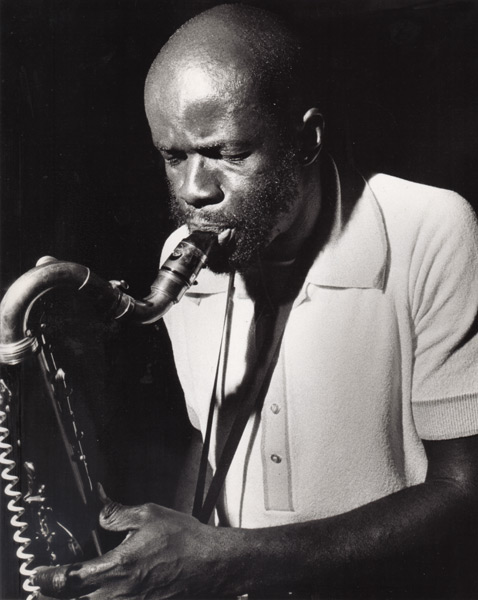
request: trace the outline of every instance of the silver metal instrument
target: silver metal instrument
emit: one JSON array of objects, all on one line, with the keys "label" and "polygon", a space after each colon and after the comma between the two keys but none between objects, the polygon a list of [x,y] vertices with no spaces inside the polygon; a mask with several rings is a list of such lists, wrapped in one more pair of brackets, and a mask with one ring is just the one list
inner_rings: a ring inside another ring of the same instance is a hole
[{"label": "silver metal instrument", "polygon": [[[8,290],[0,305],[0,364],[2,371],[0,382],[0,452],[1,478],[5,481],[4,492],[8,499],[7,510],[12,513],[10,522],[14,530],[13,539],[18,546],[17,556],[21,562],[20,573],[24,579],[23,588],[30,600],[37,597],[38,590],[30,581],[36,570],[31,564],[36,558],[43,564],[57,564],[81,559],[82,551],[73,534],[56,519],[48,502],[47,493],[34,464],[30,462],[23,464],[23,473],[15,458],[15,441],[11,439],[9,421],[13,403],[20,403],[20,397],[15,397],[16,386],[11,383],[12,378],[19,376],[18,365],[36,360],[43,377],[58,427],[58,436],[62,441],[80,500],[87,507],[97,503],[96,491],[92,480],[82,442],[82,433],[75,417],[73,391],[69,386],[64,370],[58,365],[40,324],[31,322],[30,315],[37,300],[51,290],[64,286],[90,298],[102,318],[130,321],[140,324],[154,323],[162,317],[188,290],[205,264],[209,253],[217,242],[217,233],[196,231],[181,241],[161,267],[151,287],[151,293],[144,299],[135,299],[126,292],[128,285],[122,281],[105,281],[80,264],[59,261],[52,257],[45,257],[39,260],[36,266],[16,280]],[[91,539],[98,555],[102,553],[96,530],[92,527]],[[20,480],[24,475],[28,480],[28,493],[21,493],[19,486]]]}]

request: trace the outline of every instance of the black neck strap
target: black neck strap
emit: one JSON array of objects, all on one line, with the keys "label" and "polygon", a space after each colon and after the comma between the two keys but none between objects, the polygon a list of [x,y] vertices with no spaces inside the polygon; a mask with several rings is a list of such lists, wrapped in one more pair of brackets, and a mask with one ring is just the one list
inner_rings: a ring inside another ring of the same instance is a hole
[{"label": "black neck strap", "polygon": [[[259,406],[265,398],[278,356],[281,342],[292,302],[288,302],[280,306],[274,316],[271,326],[271,336],[266,336],[260,343],[257,362],[254,369],[244,383],[243,387],[242,400],[226,441],[205,499],[204,494],[209,452],[216,401],[216,393],[222,349],[231,312],[233,285],[231,277],[229,286],[223,332],[209,410],[207,426],[204,440],[193,508],[193,516],[203,523],[208,523],[222,488],[230,466],[250,416],[255,406]],[[270,315],[263,312],[256,319],[256,330],[266,326],[265,321],[270,319]]]},{"label": "black neck strap", "polygon": [[204,492],[206,480],[213,419],[214,415],[217,384],[219,376],[220,365],[223,348],[228,329],[228,325],[232,314],[232,305],[234,290],[234,282],[235,272],[233,271],[230,275],[226,301],[226,306],[220,345],[214,380],[210,399],[207,425],[202,450],[194,499],[192,515],[205,523],[209,520],[211,512],[205,519],[201,518],[203,511]]}]

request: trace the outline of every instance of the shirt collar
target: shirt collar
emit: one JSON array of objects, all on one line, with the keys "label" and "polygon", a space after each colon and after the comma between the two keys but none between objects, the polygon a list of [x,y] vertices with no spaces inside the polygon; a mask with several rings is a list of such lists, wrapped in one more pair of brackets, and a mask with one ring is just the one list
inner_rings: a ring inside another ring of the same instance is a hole
[{"label": "shirt collar", "polygon": [[[366,181],[362,180],[363,189],[357,201],[343,197],[341,182],[335,163],[334,163],[336,206],[335,215],[330,238],[319,253],[308,273],[305,280],[318,286],[344,288],[370,288],[383,289],[385,285],[389,252],[388,242],[383,217],[374,193]],[[345,203],[353,201],[352,212],[345,222],[344,215]]]},{"label": "shirt collar", "polygon": [[[335,213],[330,237],[311,266],[305,282],[324,287],[345,288],[366,288],[384,289],[388,264],[389,250],[385,226],[380,208],[372,190],[366,181],[362,180],[363,188],[357,201],[343,197],[341,181],[335,164],[332,160],[335,180],[335,196],[336,200]],[[228,275],[217,275],[206,268],[201,271],[195,284],[187,293],[191,295],[212,294],[226,292],[228,285]],[[178,242],[188,235],[187,227],[183,226],[173,234],[172,238]],[[344,215],[344,205],[351,200],[355,204],[349,217],[345,222]]]}]

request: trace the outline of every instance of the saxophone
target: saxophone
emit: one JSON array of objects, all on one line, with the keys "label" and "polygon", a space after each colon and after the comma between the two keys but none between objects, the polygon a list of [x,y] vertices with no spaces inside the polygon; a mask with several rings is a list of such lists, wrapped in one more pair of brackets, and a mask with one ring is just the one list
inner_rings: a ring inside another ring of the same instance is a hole
[{"label": "saxophone", "polygon": [[[82,548],[68,528],[57,520],[48,501],[45,486],[39,483],[35,466],[31,461],[24,463],[22,474],[15,455],[15,444],[8,424],[18,418],[19,382],[23,376],[22,366],[33,361],[38,366],[43,377],[77,492],[86,514],[92,514],[91,507],[98,507],[97,492],[92,480],[82,442],[82,434],[75,418],[72,396],[63,370],[57,366],[52,350],[40,325],[31,321],[30,314],[37,300],[49,291],[61,287],[69,288],[89,298],[102,318],[148,324],[156,322],[180,299],[193,283],[206,262],[208,255],[217,242],[217,234],[209,231],[195,231],[181,241],[161,267],[147,297],[139,300],[128,295],[125,281],[105,281],[80,264],[60,261],[48,256],[39,260],[34,268],[24,274],[11,285],[0,304],[0,364],[2,371],[0,382],[0,455],[1,477],[4,481],[4,493],[8,501],[7,510],[12,513],[10,521],[14,532],[13,539],[18,547],[16,553],[20,563],[20,573],[24,579],[23,588],[30,600],[38,596],[38,588],[31,583],[36,568],[32,563],[52,565],[75,561],[82,557]],[[90,542],[96,554],[101,555],[101,547],[95,525],[89,527]],[[26,494],[19,489],[20,480],[26,475],[27,484]]]}]

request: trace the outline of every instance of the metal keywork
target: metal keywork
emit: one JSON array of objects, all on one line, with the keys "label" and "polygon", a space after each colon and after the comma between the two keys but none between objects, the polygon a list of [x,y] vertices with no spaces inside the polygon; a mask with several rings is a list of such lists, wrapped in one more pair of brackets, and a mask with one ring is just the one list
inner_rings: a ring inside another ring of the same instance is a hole
[{"label": "metal keywork", "polygon": [[[50,345],[42,332],[39,337],[40,345],[40,351],[39,356],[41,368],[54,412],[62,441],[66,451],[69,463],[79,495],[85,507],[93,507],[97,502],[96,491],[92,481],[84,448],[82,443],[83,433],[77,422],[73,408],[73,389],[68,385],[65,371],[58,367]],[[98,555],[102,554],[101,548],[97,532],[93,528],[91,535],[94,546]]]},{"label": "metal keywork", "polygon": [[[53,566],[77,561],[83,558],[83,550],[71,531],[61,523],[49,501],[46,487],[39,478],[34,461],[20,462],[20,440],[13,442],[13,433],[17,404],[14,397],[19,396],[18,383],[19,372],[16,367],[6,366],[4,376],[0,381],[0,453],[1,479],[5,482],[4,493],[8,499],[7,510],[12,514],[10,524],[14,528],[13,539],[17,546],[16,555],[21,562],[20,573],[24,579],[22,588],[28,594],[27,600],[38,599],[39,588],[32,583],[38,565]],[[38,337],[38,358],[58,427],[59,432],[82,504],[88,509],[96,509],[97,500],[82,441],[83,434],[75,416],[73,390],[68,386],[66,372],[57,366],[52,350],[44,335],[42,330]],[[96,530],[89,531],[97,555],[102,554]],[[21,492],[20,483],[25,478],[27,492]]]},{"label": "metal keywork", "polygon": [[0,379],[0,463],[3,467],[0,477],[6,482],[4,493],[9,499],[6,509],[13,514],[9,522],[14,529],[13,539],[18,546],[16,554],[21,562],[20,573],[25,579],[22,586],[24,591],[28,593],[27,600],[33,600],[38,597],[39,588],[31,583],[36,571],[29,567],[36,556],[26,551],[33,541],[25,534],[29,524],[22,519],[25,512],[25,507],[21,505],[22,495],[18,488],[19,482],[16,463],[11,456],[14,447],[9,443],[10,433],[7,422],[11,407],[12,393],[4,379]]},{"label": "metal keywork", "polygon": [[[38,596],[39,588],[32,583],[32,579],[37,569],[31,566],[35,563],[52,566],[81,559],[83,555],[82,549],[72,533],[55,518],[55,513],[48,500],[45,485],[39,482],[34,463],[30,461],[24,462],[22,474],[18,461],[13,456],[15,448],[9,440],[12,436],[8,421],[12,419],[12,392],[4,379],[0,379],[0,465],[4,466],[0,477],[6,482],[4,493],[9,499],[7,510],[13,514],[9,522],[14,529],[13,539],[18,545],[16,555],[21,560],[20,573],[25,579],[22,589],[29,594],[26,600],[35,600]],[[26,476],[27,492],[23,494],[19,488],[22,476]]]},{"label": "metal keywork", "polygon": [[[37,308],[42,298],[56,290],[66,291],[71,301],[76,297],[85,299],[100,319],[122,321],[145,325],[158,322],[195,282],[197,276],[206,263],[208,256],[219,243],[217,231],[192,231],[187,237],[181,240],[174,251],[159,268],[148,295],[141,299],[135,299],[126,292],[127,287],[123,281],[110,283],[97,275],[84,265],[66,261],[59,261],[49,255],[40,259],[36,266],[24,273],[10,286],[0,302],[0,364],[10,378],[10,370],[23,384],[38,366],[45,383],[49,402],[54,413],[59,436],[66,451],[68,463],[76,488],[72,495],[72,505],[82,504],[79,511],[75,509],[75,517],[85,518],[80,532],[83,549],[87,553],[91,544],[98,555],[102,554],[96,530],[90,517],[97,517],[100,504],[87,462],[80,429],[74,411],[75,399],[63,369],[58,368],[50,346],[44,336],[44,329]],[[8,378],[2,384],[3,399],[0,404],[0,462],[3,466],[2,477],[7,483],[5,493],[12,498],[7,510],[15,513],[11,523],[17,530],[15,539],[20,546],[18,555],[23,561],[21,574],[28,578],[23,588],[35,594],[36,588],[31,585],[30,577],[35,573],[29,566],[36,551],[26,554],[25,549],[33,542],[23,534],[27,519],[24,508],[29,508],[38,523],[38,541],[47,540],[46,562],[57,561],[58,555],[53,543],[56,538],[50,528],[56,523],[70,539],[71,533],[52,517],[46,498],[45,489],[31,464],[24,465],[31,484],[32,493],[23,496],[16,488],[23,475],[11,455],[13,447],[7,440],[11,431],[3,424],[7,418],[6,404],[13,395],[11,404],[19,415],[28,414],[30,408],[19,390],[8,388]],[[54,315],[59,308],[54,298],[46,313]],[[24,501],[25,507],[16,507],[20,500]],[[76,550],[72,541],[73,555]]]},{"label": "metal keywork", "polygon": [[93,485],[89,471],[85,453],[82,443],[83,433],[78,426],[73,408],[72,398],[73,394],[73,389],[67,385],[67,377],[65,371],[57,366],[51,347],[47,342],[43,333],[40,339],[46,374],[50,384],[53,389],[55,402],[61,421],[71,449],[71,459],[77,463],[80,471],[82,484],[86,491],[85,496],[86,502],[86,493],[94,493]]},{"label": "metal keywork", "polygon": [[56,519],[54,510],[49,504],[47,499],[46,486],[38,481],[35,465],[31,462],[25,462],[23,465],[28,484],[28,491],[23,498],[32,536],[32,553],[49,565],[56,565],[81,559],[84,553],[72,532]]}]

